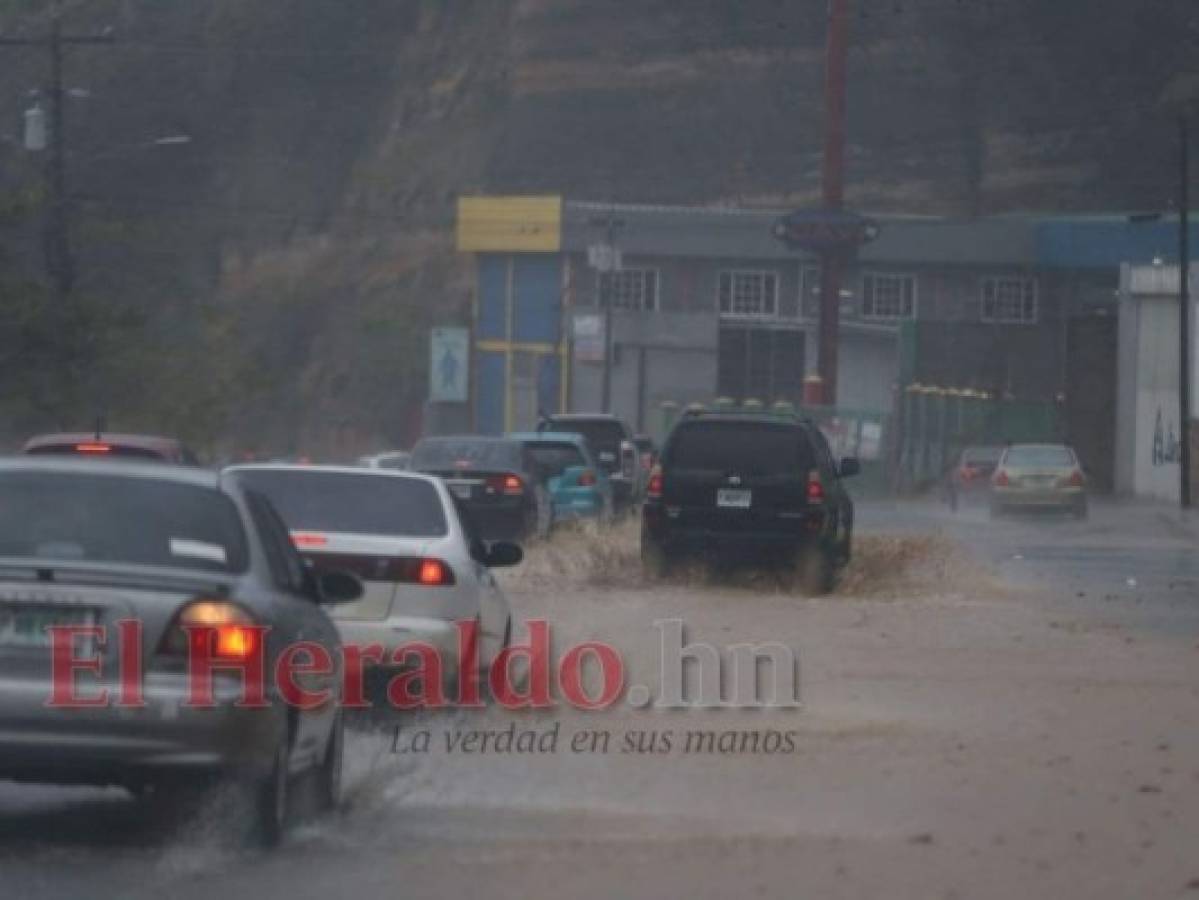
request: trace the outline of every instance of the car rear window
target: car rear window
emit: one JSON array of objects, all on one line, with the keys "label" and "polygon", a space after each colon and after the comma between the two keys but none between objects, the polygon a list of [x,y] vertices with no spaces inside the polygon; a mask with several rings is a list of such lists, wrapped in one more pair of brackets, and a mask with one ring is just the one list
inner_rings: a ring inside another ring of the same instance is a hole
[{"label": "car rear window", "polygon": [[1068,467],[1075,465],[1075,459],[1072,451],[1064,447],[1015,447],[1008,450],[1004,459],[1004,465],[1012,467]]},{"label": "car rear window", "polygon": [[239,513],[232,500],[214,488],[146,478],[51,472],[0,472],[0,557],[144,565],[238,573],[247,569],[246,537]]},{"label": "car rear window", "polygon": [[972,448],[967,448],[963,453],[962,459],[963,463],[972,464],[993,465],[997,464],[1003,452],[1003,448],[997,447],[974,447]]},{"label": "car rear window", "polygon": [[551,421],[546,430],[552,432],[581,434],[585,438],[596,453],[613,454],[618,456],[621,443],[624,438],[624,431],[619,422],[608,420],[564,420],[560,421]]},{"label": "car rear window", "polygon": [[460,438],[434,438],[420,441],[413,449],[409,467],[415,470],[429,472],[440,472],[458,470],[506,471],[520,471],[520,444],[514,441]]},{"label": "car rear window", "polygon": [[246,486],[263,494],[270,500],[290,530],[341,533],[422,537],[443,537],[448,530],[440,496],[428,481],[380,474],[357,474],[308,470],[263,470],[242,470],[237,477]]},{"label": "car rear window", "polygon": [[729,472],[752,476],[783,475],[806,471],[814,466],[813,455],[808,441],[797,428],[769,423],[741,422],[697,422],[679,426],[670,440],[664,459],[664,467],[678,471]]},{"label": "car rear window", "polygon": [[536,474],[543,478],[558,477],[568,468],[586,466],[586,460],[580,448],[575,444],[567,442],[556,443],[544,442],[526,444],[526,451]]}]

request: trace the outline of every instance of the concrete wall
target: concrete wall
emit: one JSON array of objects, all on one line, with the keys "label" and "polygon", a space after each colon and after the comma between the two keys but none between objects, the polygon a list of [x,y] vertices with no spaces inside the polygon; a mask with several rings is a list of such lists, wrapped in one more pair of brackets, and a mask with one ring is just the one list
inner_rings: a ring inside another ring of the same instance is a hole
[{"label": "concrete wall", "polygon": [[[1116,488],[1121,492],[1176,502],[1180,499],[1180,445],[1184,437],[1179,408],[1179,310],[1177,294],[1178,267],[1125,267],[1122,275],[1118,347],[1119,381],[1117,396]],[[1195,391],[1199,388],[1199,371],[1191,358],[1192,407],[1188,417],[1194,418]],[[1192,328],[1199,329],[1192,307]],[[1193,281],[1199,270],[1192,270]],[[1195,332],[1190,343],[1195,347]]]}]

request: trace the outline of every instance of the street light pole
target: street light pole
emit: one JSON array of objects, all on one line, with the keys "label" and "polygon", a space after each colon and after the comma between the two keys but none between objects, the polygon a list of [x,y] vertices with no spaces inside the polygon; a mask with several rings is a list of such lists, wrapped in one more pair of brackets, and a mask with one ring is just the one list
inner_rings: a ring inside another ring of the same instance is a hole
[{"label": "street light pole", "polygon": [[1180,377],[1179,386],[1181,435],[1180,446],[1180,492],[1181,506],[1185,509],[1191,507],[1191,428],[1190,299],[1189,282],[1190,262],[1189,237],[1189,130],[1185,116],[1179,119],[1180,146],[1179,229],[1179,248],[1180,270],[1179,288],[1180,306],[1179,317],[1180,339]]},{"label": "street light pole", "polygon": [[[823,204],[826,212],[838,212],[843,208],[846,131],[848,29],[848,0],[830,0],[826,54],[824,151],[823,160]],[[822,399],[827,406],[836,404],[837,390],[840,293],[843,262],[843,248],[829,247],[822,256],[818,367],[822,382]]]}]

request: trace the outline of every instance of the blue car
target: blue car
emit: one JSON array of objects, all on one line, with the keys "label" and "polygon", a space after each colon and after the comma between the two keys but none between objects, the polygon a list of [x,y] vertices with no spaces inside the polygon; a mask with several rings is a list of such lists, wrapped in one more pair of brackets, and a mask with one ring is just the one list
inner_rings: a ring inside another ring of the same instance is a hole
[{"label": "blue car", "polygon": [[598,464],[586,439],[578,433],[511,433],[508,438],[523,444],[529,468],[538,480],[545,485],[551,499],[552,513],[554,523],[586,519],[609,522],[613,514],[613,490],[611,481],[604,470]]}]

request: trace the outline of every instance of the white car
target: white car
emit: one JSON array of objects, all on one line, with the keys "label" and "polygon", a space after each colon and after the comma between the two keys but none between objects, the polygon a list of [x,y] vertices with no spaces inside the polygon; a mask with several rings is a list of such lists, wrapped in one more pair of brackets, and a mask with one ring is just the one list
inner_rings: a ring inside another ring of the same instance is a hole
[{"label": "white car", "polygon": [[345,645],[382,645],[389,660],[397,647],[416,641],[431,643],[440,653],[447,681],[458,678],[460,621],[477,622],[478,658],[483,672],[511,639],[512,617],[508,601],[490,568],[519,563],[521,548],[509,543],[486,544],[474,537],[447,488],[439,478],[394,470],[276,464],[250,464],[230,467],[246,490],[266,496],[282,516],[300,553],[320,572],[333,569],[355,573],[365,584],[362,599],[329,610]]}]

